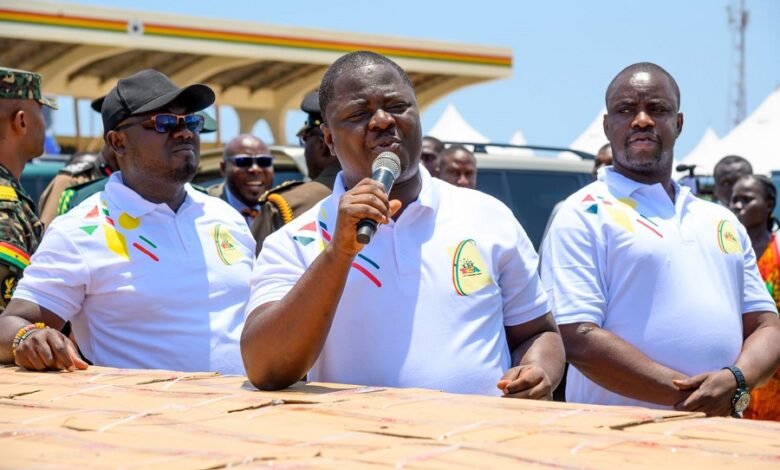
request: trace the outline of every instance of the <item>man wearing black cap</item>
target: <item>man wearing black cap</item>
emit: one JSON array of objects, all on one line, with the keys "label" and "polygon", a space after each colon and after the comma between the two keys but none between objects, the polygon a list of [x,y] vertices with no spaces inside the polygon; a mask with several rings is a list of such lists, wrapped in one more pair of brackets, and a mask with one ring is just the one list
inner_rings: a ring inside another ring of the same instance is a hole
[{"label": "man wearing black cap", "polygon": [[260,199],[261,209],[252,227],[252,233],[256,240],[258,254],[266,237],[297,216],[303,213],[332,193],[332,189],[336,176],[341,169],[338,159],[332,155],[324,141],[321,128],[322,118],[319,106],[318,92],[314,91],[306,95],[300,107],[307,114],[307,120],[298,134],[304,151],[310,182],[294,181],[285,182],[265,193]]},{"label": "man wearing black cap", "polygon": [[[62,215],[92,195],[104,189],[110,174],[118,170],[115,153],[109,145],[104,145],[100,153],[94,154],[75,154],[66,165],[53,179],[41,195],[39,203],[41,221],[47,226],[58,215]],[[202,134],[216,132],[216,122],[204,111],[197,112],[205,118]],[[100,114],[104,97],[100,97],[92,101],[91,108]]]},{"label": "man wearing black cap", "polygon": [[197,169],[203,117],[194,113],[211,105],[216,97],[209,87],[198,84],[179,88],[164,75],[154,70],[145,70],[120,80],[101,104],[105,141],[115,152],[119,171],[110,176],[104,189],[52,223],[5,313],[0,318],[0,362],[13,362],[30,370],[86,368],[70,340],[57,331],[65,321],[72,321],[72,331],[85,357],[97,365],[127,368],[157,368],[186,371],[215,371],[234,374],[244,373],[238,345],[255,245],[244,219],[224,202],[194,190],[189,183]]}]

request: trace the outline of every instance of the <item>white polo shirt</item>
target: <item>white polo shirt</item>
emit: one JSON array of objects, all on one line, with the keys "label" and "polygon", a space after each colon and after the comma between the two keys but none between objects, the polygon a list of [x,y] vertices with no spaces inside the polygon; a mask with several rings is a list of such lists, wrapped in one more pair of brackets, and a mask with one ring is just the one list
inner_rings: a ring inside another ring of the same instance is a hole
[{"label": "white polo shirt", "polygon": [[95,194],[66,214],[56,218],[50,226],[13,296],[33,302],[72,322],[74,335],[84,355],[96,365],[132,368],[156,368],[186,371],[216,371],[232,374],[244,374],[239,344],[255,247],[255,243],[243,218],[224,201],[201,193],[186,184],[187,198],[175,213],[165,204],[151,203],[123,184],[120,172],[110,176],[104,192]]},{"label": "white polo shirt", "polygon": [[[558,324],[592,322],[624,339],[655,361],[690,376],[734,364],[742,346],[742,313],[777,310],[759,274],[750,241],[743,227],[729,210],[693,196],[687,188],[674,184],[676,196],[674,203],[660,184],[645,185],[621,176],[610,167],[600,172],[598,180],[569,197],[557,214],[542,249],[542,279]],[[601,388],[571,366],[567,376],[566,401],[611,405],[662,406],[624,397]]]},{"label": "white polo shirt", "polygon": [[[423,186],[418,199],[407,207],[398,220],[380,226],[373,239],[355,259],[323,350],[308,375],[309,380],[384,386],[433,388],[452,392],[498,395],[496,383],[512,363],[503,327],[525,323],[548,312],[546,297],[537,276],[537,256],[529,240],[509,209],[497,200],[480,192],[456,187],[433,178],[421,167]],[[252,290],[247,312],[265,303],[282,299],[329,242],[336,225],[338,201],[345,191],[341,173],[335,181],[333,194],[267,238],[256,262],[251,281]]]}]

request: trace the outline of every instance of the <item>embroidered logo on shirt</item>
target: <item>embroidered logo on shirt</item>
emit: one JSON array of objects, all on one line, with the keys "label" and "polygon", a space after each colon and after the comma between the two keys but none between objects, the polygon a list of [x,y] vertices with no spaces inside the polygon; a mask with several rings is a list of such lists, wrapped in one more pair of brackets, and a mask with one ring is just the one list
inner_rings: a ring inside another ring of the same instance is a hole
[{"label": "embroidered logo on shirt", "polygon": [[719,222],[717,226],[718,244],[721,251],[726,254],[742,253],[742,247],[735,230],[733,226],[729,221],[724,219]]},{"label": "embroidered logo on shirt", "polygon": [[477,291],[490,284],[492,281],[491,277],[486,273],[486,265],[476,247],[476,242],[470,238],[459,243],[454,249],[450,249],[453,257],[452,266],[452,278],[453,286],[457,294],[461,296],[467,296]]},{"label": "embroidered logo on shirt", "polygon": [[242,254],[238,247],[238,244],[230,232],[220,224],[216,224],[212,229],[212,234],[220,260],[226,265],[231,265],[243,258]]}]

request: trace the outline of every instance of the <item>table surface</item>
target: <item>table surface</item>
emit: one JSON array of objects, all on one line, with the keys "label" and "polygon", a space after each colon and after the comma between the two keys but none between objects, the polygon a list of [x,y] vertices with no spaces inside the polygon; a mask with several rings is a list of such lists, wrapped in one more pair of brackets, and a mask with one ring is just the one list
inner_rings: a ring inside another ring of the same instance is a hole
[{"label": "table surface", "polygon": [[72,373],[37,373],[6,366],[0,369],[0,467],[147,468],[219,468],[231,466],[348,468],[397,467],[420,468],[475,468],[523,466],[605,469],[630,467],[705,468],[780,468],[780,423],[721,418],[704,418],[701,414],[628,407],[608,407],[451,394],[431,390],[364,387],[351,385],[302,383],[280,392],[255,391],[245,377],[149,370],[127,370],[98,367]]}]

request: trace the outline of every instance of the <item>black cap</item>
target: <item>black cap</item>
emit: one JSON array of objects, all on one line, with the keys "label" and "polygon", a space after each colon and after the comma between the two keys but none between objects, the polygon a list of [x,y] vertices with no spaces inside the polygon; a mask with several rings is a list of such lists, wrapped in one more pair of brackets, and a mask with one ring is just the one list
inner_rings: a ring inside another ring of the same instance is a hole
[{"label": "black cap", "polygon": [[165,107],[174,102],[185,106],[187,112],[201,111],[211,105],[215,100],[214,92],[207,86],[202,84],[195,84],[182,88],[177,87],[168,77],[156,70],[146,69],[118,81],[116,86],[104,97],[94,100],[91,105],[94,110],[99,103],[103,122],[104,134],[113,129],[127,117],[152,111]]},{"label": "black cap", "polygon": [[[204,125],[201,134],[211,133],[216,132],[218,124],[214,118],[209,114],[204,111],[200,111],[195,113],[204,116]],[[101,114],[102,109],[102,105],[106,96],[102,96],[92,101],[90,105],[93,110]]]},{"label": "black cap", "polygon": [[308,114],[306,122],[305,121],[306,126],[319,127],[323,120],[319,105],[318,91],[313,91],[305,96],[301,104],[301,109]]}]

